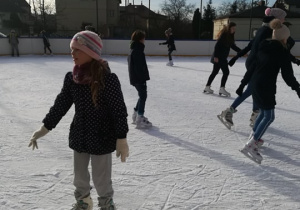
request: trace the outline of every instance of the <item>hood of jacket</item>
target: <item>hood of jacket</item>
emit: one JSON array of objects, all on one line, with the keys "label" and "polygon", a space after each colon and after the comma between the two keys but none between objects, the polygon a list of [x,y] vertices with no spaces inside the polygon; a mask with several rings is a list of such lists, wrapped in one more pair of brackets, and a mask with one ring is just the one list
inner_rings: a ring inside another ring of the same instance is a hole
[{"label": "hood of jacket", "polygon": [[132,41],[130,44],[130,49],[139,50],[144,51],[145,45],[144,44],[140,42]]},{"label": "hood of jacket", "polygon": [[280,41],[276,40],[264,40],[260,43],[259,50],[260,51],[261,51],[265,53],[268,53],[273,54],[277,52],[277,53],[281,53],[283,51],[287,49],[282,45],[282,43]]}]

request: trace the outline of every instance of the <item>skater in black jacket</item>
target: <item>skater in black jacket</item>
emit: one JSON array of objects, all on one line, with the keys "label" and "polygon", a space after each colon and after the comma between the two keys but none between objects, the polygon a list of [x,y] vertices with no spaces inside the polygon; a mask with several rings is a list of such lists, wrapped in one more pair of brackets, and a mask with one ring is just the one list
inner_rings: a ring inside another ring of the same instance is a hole
[{"label": "skater in black jacket", "polygon": [[172,29],[170,28],[165,31],[165,35],[167,38],[166,42],[160,43],[158,44],[161,45],[167,45],[168,49],[168,53],[169,61],[167,64],[167,66],[172,66],[174,65],[172,57],[172,52],[177,49],[176,48],[174,38],[172,31]]},{"label": "skater in black jacket", "polygon": [[204,90],[205,93],[213,93],[214,91],[210,88],[211,84],[221,68],[223,75],[221,81],[221,83],[219,93],[221,95],[230,96],[230,93],[225,90],[225,86],[230,72],[229,71],[227,58],[229,54],[231,48],[237,52],[239,52],[241,49],[236,46],[235,43],[234,35],[236,30],[236,25],[234,22],[230,22],[228,25],[224,26],[224,28],[219,32],[217,41],[215,45],[214,52],[212,56],[211,61],[213,64],[213,70],[211,74],[208,79],[206,86]]},{"label": "skater in black jacket", "polygon": [[[245,64],[247,70],[243,78],[239,87],[235,92],[239,95],[230,106],[221,113],[222,118],[224,123],[226,123],[230,128],[233,124],[233,113],[237,112],[236,108],[246,99],[252,94],[251,84],[248,85],[249,82],[254,69],[255,69],[256,56],[260,42],[264,40],[272,37],[272,30],[269,26],[270,21],[271,21],[275,18],[280,19],[282,23],[285,21],[286,12],[281,9],[277,8],[267,8],[265,12],[266,16],[263,18],[263,22],[262,27],[258,30],[254,39],[250,41],[247,47],[242,50],[233,58],[229,61],[229,65],[232,66],[238,58],[244,55],[250,51],[250,53],[247,59]],[[253,127],[254,123],[259,112],[259,109],[253,101],[252,112],[250,119],[250,126]],[[289,50],[294,46],[295,42],[290,36],[287,45]],[[294,56],[290,54],[291,61],[297,64],[300,64],[299,60]],[[243,91],[245,86],[247,86],[246,90]]]},{"label": "skater in black jacket", "polygon": [[148,128],[152,126],[152,123],[144,116],[146,99],[147,99],[147,85],[146,81],[150,80],[149,72],[148,69],[144,52],[145,44],[144,46],[145,38],[145,32],[140,30],[136,30],[131,37],[130,49],[131,49],[130,53],[128,57],[128,65],[130,84],[134,86],[138,92],[139,98],[135,107],[134,112],[132,116],[133,124],[136,124],[136,128],[140,129],[141,128]]},{"label": "skater in black jacket", "polygon": [[276,103],[275,97],[276,93],[276,87],[277,77],[280,70],[285,83],[298,93],[298,97],[300,97],[300,89],[299,84],[294,76],[290,57],[290,53],[287,44],[287,40],[290,35],[289,29],[278,19],[271,20],[270,26],[273,30],[272,40],[264,40],[259,45],[257,53],[255,56],[256,64],[250,83],[252,87],[252,98],[259,108],[260,112],[254,125],[252,134],[250,136],[249,140],[241,151],[247,156],[260,164],[263,158],[259,153],[259,147],[263,144],[263,140],[261,138],[275,118],[275,111],[274,111]]},{"label": "skater in black jacket", "polygon": [[89,164],[91,161],[92,177],[93,183],[98,195],[98,205],[99,209],[115,209],[113,198],[114,192],[112,186],[112,153],[116,150],[117,157],[121,156],[121,161],[125,162],[129,154],[129,150],[126,138],[128,132],[127,117],[127,111],[119,81],[117,75],[111,72],[107,62],[100,57],[103,45],[101,39],[96,33],[88,31],[82,31],[74,35],[70,43],[71,53],[74,63],[73,71],[66,74],[61,92],[58,95],[53,105],[43,120],[43,125],[31,136],[29,147],[38,149],[37,140],[45,135],[50,131],[55,128],[74,103],[75,108],[75,112],[73,120],[70,126],[69,137],[69,147],[73,150],[74,160],[74,179],[73,183],[75,187],[74,195],[77,202],[73,206],[72,210],[79,209],[93,210],[93,203],[90,194],[91,187],[90,182]]},{"label": "skater in black jacket", "polygon": [[46,35],[46,31],[44,30],[42,30],[41,33],[42,39],[43,37],[44,51],[44,55],[46,55],[46,49],[48,49],[51,55],[53,55],[52,51],[50,47],[51,46],[48,38]]}]

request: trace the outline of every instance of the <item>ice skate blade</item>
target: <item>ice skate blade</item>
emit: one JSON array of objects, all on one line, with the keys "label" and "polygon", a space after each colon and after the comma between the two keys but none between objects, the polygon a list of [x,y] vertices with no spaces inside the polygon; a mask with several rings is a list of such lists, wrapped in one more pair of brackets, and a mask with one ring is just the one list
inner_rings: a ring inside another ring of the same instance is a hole
[{"label": "ice skate blade", "polygon": [[213,94],[213,92],[205,91],[204,89],[203,93],[208,94]]},{"label": "ice skate blade", "polygon": [[140,126],[138,125],[137,124],[135,128],[138,129],[148,129],[152,127],[152,125]]},{"label": "ice skate blade", "polygon": [[223,119],[223,118],[220,113],[218,116],[217,114],[218,119],[223,123],[221,124],[224,124],[226,128],[229,128],[227,129],[231,130],[231,127],[234,125],[230,123]]},{"label": "ice skate blade", "polygon": [[219,96],[227,97],[231,97],[231,95],[230,94],[226,95],[228,94],[219,93]]},{"label": "ice skate blade", "polygon": [[255,162],[256,163],[261,164],[261,162],[262,160],[257,159],[252,156],[250,152],[250,155],[249,153],[246,149],[243,149],[239,150],[239,151],[251,160]]},{"label": "ice skate blade", "polygon": [[141,126],[136,126],[135,128],[140,130],[149,129],[153,126],[148,127],[147,125],[147,127]]}]

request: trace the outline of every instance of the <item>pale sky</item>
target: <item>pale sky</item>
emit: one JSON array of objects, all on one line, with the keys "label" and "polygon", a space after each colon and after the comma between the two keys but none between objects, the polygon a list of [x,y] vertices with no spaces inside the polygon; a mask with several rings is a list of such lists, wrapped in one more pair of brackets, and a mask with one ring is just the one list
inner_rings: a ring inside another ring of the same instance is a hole
[{"label": "pale sky", "polygon": [[[160,6],[164,0],[150,0],[150,8],[155,11],[160,10]],[[187,0],[186,3],[189,4],[194,4],[198,9],[200,6],[201,0]],[[149,5],[149,0],[134,0],[134,4],[139,5],[140,5],[142,1],[144,3],[142,4],[148,7]],[[233,2],[235,0],[212,0],[213,5],[214,7],[218,7],[218,5],[225,1],[229,1]],[[276,0],[269,0],[269,6],[273,6]],[[202,5],[203,7],[207,5],[208,0],[202,0]],[[125,0],[122,0],[122,6],[125,5]],[[133,3],[133,0],[129,0],[129,3]],[[252,0],[248,0],[249,2]]]},{"label": "pale sky", "polygon": [[[150,9],[155,11],[160,10],[160,6],[164,0],[150,0]],[[129,3],[133,3],[133,1],[135,5],[140,5],[142,1],[143,5],[144,5],[148,7],[149,5],[149,0],[129,0]],[[186,0],[187,4],[194,4],[198,9],[200,6],[201,0]],[[225,1],[229,1],[233,2],[235,0],[212,0],[213,4],[214,7],[218,7],[218,5]],[[269,0],[269,5],[267,6],[273,6],[276,0]],[[208,0],[202,0],[202,5],[203,7],[207,5]],[[45,4],[47,2],[54,4],[53,5],[55,4],[55,0],[45,0]],[[124,6],[125,4],[125,0],[122,0],[121,6]],[[248,0],[249,2],[252,0]],[[29,0],[26,1],[29,2]]]}]

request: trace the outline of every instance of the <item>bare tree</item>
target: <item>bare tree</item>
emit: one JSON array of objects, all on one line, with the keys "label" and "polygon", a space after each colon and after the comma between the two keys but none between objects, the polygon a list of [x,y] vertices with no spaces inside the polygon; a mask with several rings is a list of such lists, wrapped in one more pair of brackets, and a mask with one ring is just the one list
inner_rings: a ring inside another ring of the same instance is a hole
[{"label": "bare tree", "polygon": [[195,9],[195,5],[193,4],[188,4],[187,5],[186,0],[164,0],[164,1],[161,5],[161,10],[163,14],[169,17],[169,21],[167,22],[166,23],[164,27],[167,28],[171,27],[175,33],[176,34],[176,38],[193,38],[193,34],[192,23],[193,13]]},{"label": "bare tree", "polygon": [[55,5],[54,7],[53,3],[47,2],[44,1],[46,0],[32,0],[33,12],[35,18],[35,22],[34,26],[35,32],[36,32],[42,31],[40,30],[48,28],[49,20],[48,20],[50,15],[53,15],[55,10]]},{"label": "bare tree", "polygon": [[163,14],[164,14],[176,22],[190,22],[192,18],[193,12],[195,9],[195,5],[193,4],[188,4],[187,5],[186,0],[165,0],[161,5],[162,10],[161,8]]},{"label": "bare tree", "polygon": [[218,16],[223,16],[235,13],[238,13],[246,10],[251,8],[252,0],[236,0],[230,1],[224,0],[221,4],[216,11],[217,11]]}]

